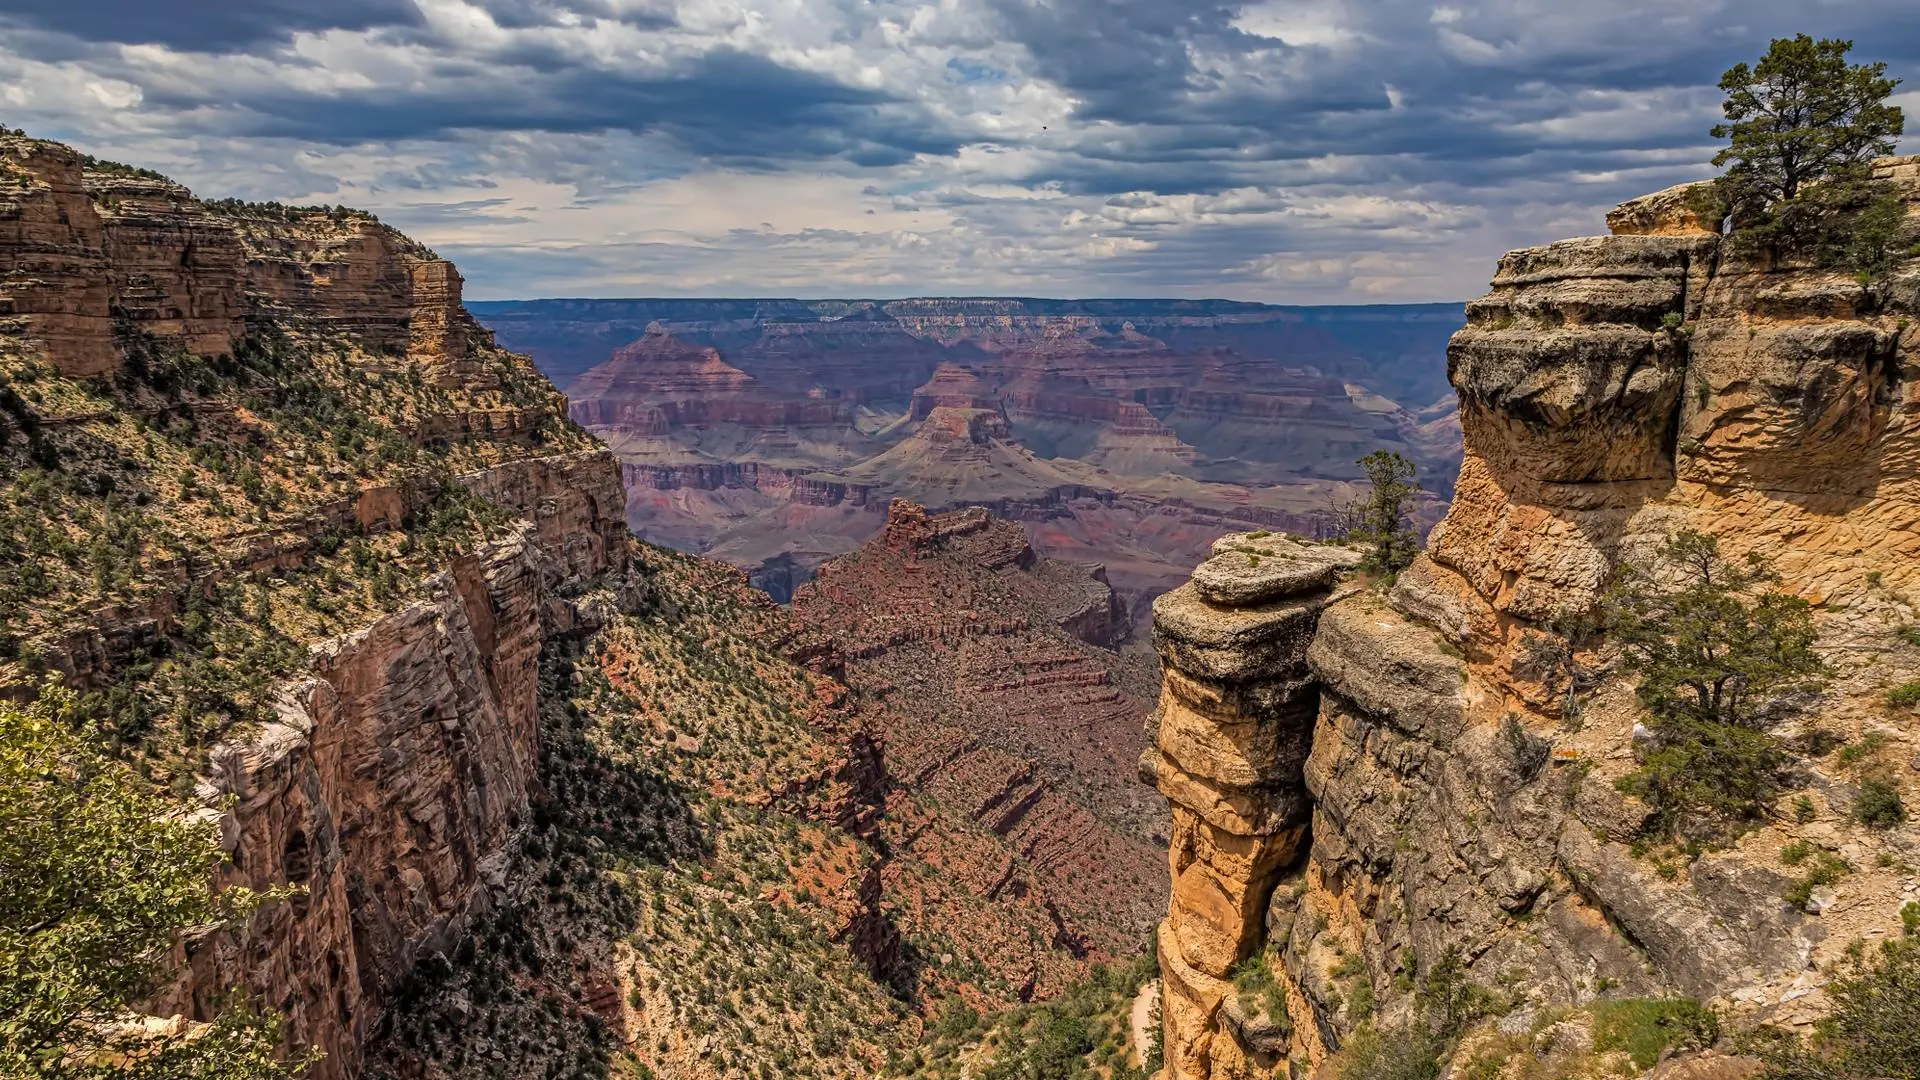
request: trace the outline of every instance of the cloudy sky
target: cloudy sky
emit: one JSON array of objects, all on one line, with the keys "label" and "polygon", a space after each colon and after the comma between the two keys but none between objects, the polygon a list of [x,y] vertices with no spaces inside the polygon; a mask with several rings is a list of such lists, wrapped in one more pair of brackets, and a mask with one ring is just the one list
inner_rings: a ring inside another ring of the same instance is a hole
[{"label": "cloudy sky", "polygon": [[[1059,296],[1212,296],[1306,303],[1457,299],[1479,294],[1501,250],[1598,230],[1602,212],[1620,199],[1704,174],[1722,69],[1794,31],[1856,39],[1856,58],[1882,60],[1920,91],[1920,5],[1911,0],[1504,0],[1433,5],[1388,0],[427,0],[0,0],[0,121],[173,175],[204,195],[350,204],[372,210],[461,263],[473,297],[989,293]],[[1920,118],[1920,93],[1902,94],[1908,113]]]}]

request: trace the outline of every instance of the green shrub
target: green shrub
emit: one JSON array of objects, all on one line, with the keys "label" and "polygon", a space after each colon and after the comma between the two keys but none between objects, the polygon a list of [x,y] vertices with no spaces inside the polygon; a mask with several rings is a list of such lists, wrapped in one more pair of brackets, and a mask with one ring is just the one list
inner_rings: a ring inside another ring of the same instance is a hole
[{"label": "green shrub", "polygon": [[1640,1070],[1651,1068],[1667,1050],[1705,1049],[1719,1040],[1720,1030],[1716,1016],[1699,1002],[1684,998],[1658,998],[1599,1002],[1594,1005],[1594,1049],[1600,1052],[1625,1051]]},{"label": "green shrub", "polygon": [[1337,1080],[1433,1080],[1440,1075],[1443,1048],[1432,1035],[1418,1027],[1383,1034],[1369,1024],[1357,1030],[1339,1055],[1334,1074]]},{"label": "green shrub", "polygon": [[1887,703],[1895,708],[1912,709],[1920,706],[1920,680],[1912,680],[1904,683],[1888,691],[1886,697]]},{"label": "green shrub", "polygon": [[1920,1077],[1920,938],[1884,942],[1877,950],[1859,949],[1826,989],[1833,1010],[1817,1024],[1809,1041],[1776,1031],[1752,1048],[1768,1064],[1763,1080],[1861,1080]]},{"label": "green shrub", "polygon": [[1870,827],[1882,829],[1891,828],[1906,821],[1907,815],[1897,784],[1883,777],[1871,777],[1862,781],[1852,807],[1852,814],[1855,820]]},{"label": "green shrub", "polygon": [[1778,590],[1779,579],[1765,560],[1753,555],[1738,561],[1724,557],[1714,536],[1683,529],[1667,539],[1650,566],[1623,565],[1608,589],[1604,606],[1610,636],[1620,645],[1629,671],[1639,677],[1638,696],[1651,715],[1654,746],[1637,771],[1619,781],[1620,788],[1647,801],[1663,829],[1697,838],[1759,819],[1777,794],[1789,755],[1769,728],[1824,686],[1832,668],[1814,648],[1817,636],[1807,601]]}]

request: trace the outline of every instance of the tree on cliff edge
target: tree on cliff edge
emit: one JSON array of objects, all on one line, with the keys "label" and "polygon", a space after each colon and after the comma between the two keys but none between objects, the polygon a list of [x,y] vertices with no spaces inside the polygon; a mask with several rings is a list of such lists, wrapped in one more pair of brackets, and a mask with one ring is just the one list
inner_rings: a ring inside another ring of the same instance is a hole
[{"label": "tree on cliff edge", "polygon": [[1712,136],[1729,140],[1712,161],[1727,168],[1712,189],[1733,224],[1736,244],[1746,251],[1809,254],[1830,265],[1846,264],[1868,275],[1883,269],[1896,247],[1904,206],[1889,185],[1872,181],[1871,162],[1892,152],[1905,124],[1901,109],[1887,103],[1898,81],[1887,77],[1885,64],[1847,64],[1851,41],[1800,36],[1773,40],[1766,56],[1753,66],[1738,64],[1724,74],[1718,86],[1728,94],[1722,109],[1727,122],[1713,127]]},{"label": "tree on cliff edge", "polygon": [[274,1025],[243,1008],[231,1009],[215,1023],[178,1030],[150,1027],[136,1009],[164,978],[166,957],[178,934],[240,917],[272,896],[240,890],[213,891],[209,876],[219,857],[216,826],[184,817],[122,764],[106,757],[76,728],[68,695],[51,686],[26,710],[0,701],[0,1079],[32,1077],[66,1080],[270,1080],[296,1075],[300,1066],[278,1060]]},{"label": "tree on cliff edge", "polygon": [[1666,828],[1683,833],[1715,833],[1723,822],[1758,818],[1778,790],[1778,776],[1788,761],[1784,749],[1768,729],[1822,689],[1832,669],[1814,647],[1817,638],[1808,601],[1778,590],[1780,578],[1757,554],[1738,561],[1722,556],[1716,537],[1685,528],[1669,538],[1648,566],[1623,565],[1605,597],[1608,636],[1622,648],[1628,670],[1639,677],[1638,696],[1649,712],[1653,747],[1620,786],[1647,801]]},{"label": "tree on cliff edge", "polygon": [[1347,538],[1363,543],[1368,550],[1364,568],[1373,573],[1394,574],[1409,565],[1419,550],[1419,540],[1410,518],[1409,503],[1419,490],[1414,463],[1401,453],[1377,449],[1359,461],[1370,483],[1370,491],[1366,499],[1347,512],[1354,518],[1354,527]]}]

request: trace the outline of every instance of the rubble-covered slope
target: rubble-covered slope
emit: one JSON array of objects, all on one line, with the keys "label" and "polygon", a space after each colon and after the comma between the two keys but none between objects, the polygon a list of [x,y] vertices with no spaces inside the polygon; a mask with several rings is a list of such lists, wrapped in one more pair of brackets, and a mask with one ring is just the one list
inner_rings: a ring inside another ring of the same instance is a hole
[{"label": "rubble-covered slope", "polygon": [[[1627,204],[1608,219],[1615,233],[1510,253],[1449,351],[1468,451],[1450,510],[1422,556],[1396,580],[1326,605],[1279,660],[1226,640],[1204,657],[1186,648],[1178,621],[1158,633],[1169,670],[1161,730],[1162,790],[1197,816],[1222,799],[1219,779],[1183,762],[1173,703],[1205,702],[1201,732],[1228,766],[1253,768],[1263,806],[1311,804],[1305,860],[1256,857],[1279,833],[1241,811],[1190,845],[1175,835],[1173,933],[1162,935],[1172,1076],[1231,1076],[1325,1058],[1366,1028],[1411,1023],[1419,986],[1453,963],[1507,1015],[1496,1037],[1521,1045],[1563,1005],[1607,1012],[1607,1002],[1670,995],[1709,1002],[1737,1027],[1763,1022],[1803,1028],[1824,1011],[1822,987],[1848,945],[1900,936],[1902,905],[1920,896],[1920,828],[1868,828],[1855,815],[1863,754],[1883,763],[1895,789],[1912,789],[1917,724],[1895,689],[1920,674],[1912,627],[1920,620],[1920,487],[1917,472],[1920,270],[1912,262],[1878,282],[1795,264],[1747,260],[1693,218],[1683,188]],[[1824,698],[1778,733],[1797,751],[1792,795],[1728,846],[1673,846],[1649,829],[1649,807],[1615,786],[1636,764],[1635,728],[1646,716],[1609,652],[1579,658],[1605,675],[1574,711],[1540,658],[1593,608],[1614,569],[1686,527],[1715,535],[1732,558],[1755,552],[1773,561],[1787,589],[1813,602],[1819,649],[1838,670]],[[1276,708],[1212,666],[1250,663],[1259,680],[1317,681],[1318,713]],[[1276,1009],[1234,989],[1252,973],[1275,982],[1287,1004]],[[1913,193],[1920,163],[1896,158],[1881,173]],[[1211,621],[1235,618],[1235,604],[1203,604]],[[1253,753],[1275,731],[1288,754]]]}]

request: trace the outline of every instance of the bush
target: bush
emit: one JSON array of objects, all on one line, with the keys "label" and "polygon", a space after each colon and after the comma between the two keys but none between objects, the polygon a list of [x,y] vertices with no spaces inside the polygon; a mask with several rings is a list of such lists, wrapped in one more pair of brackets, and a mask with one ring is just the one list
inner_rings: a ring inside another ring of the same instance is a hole
[{"label": "bush", "polygon": [[1888,691],[1886,697],[1887,703],[1892,707],[1904,709],[1913,709],[1920,706],[1920,680],[1914,680],[1902,684]]},{"label": "bush", "polygon": [[78,1080],[113,1075],[96,1060],[139,1056],[138,1076],[154,1080],[234,1080],[291,1076],[301,1063],[277,1061],[278,1031],[273,1023],[240,1007],[227,1009],[206,1032],[194,1037],[118,1030],[164,980],[163,960],[179,934],[190,927],[231,925],[276,895],[212,889],[210,875],[219,858],[217,827],[182,815],[120,763],[110,760],[82,733],[69,695],[49,683],[37,703],[25,710],[0,702],[0,868],[0,969],[9,973],[0,983],[0,1076]]},{"label": "bush", "polygon": [[1710,1010],[1696,1001],[1684,998],[1658,998],[1600,1002],[1594,1006],[1594,1049],[1599,1052],[1625,1051],[1638,1069],[1649,1069],[1669,1050],[1703,1049],[1717,1042],[1720,1035],[1719,1021]]},{"label": "bush", "polygon": [[1852,814],[1855,820],[1870,827],[1882,829],[1891,828],[1904,822],[1907,816],[1898,785],[1888,778],[1871,777],[1862,781],[1852,807]]},{"label": "bush", "polygon": [[1417,1027],[1385,1034],[1370,1026],[1357,1030],[1343,1049],[1334,1075],[1339,1080],[1433,1080],[1440,1075],[1443,1048],[1430,1033]]},{"label": "bush", "polygon": [[1861,949],[1850,958],[1841,975],[1826,987],[1833,1011],[1817,1023],[1813,1037],[1808,1041],[1777,1032],[1753,1048],[1768,1065],[1764,1080],[1853,1080],[1920,1076],[1920,941],[1910,938],[1883,943],[1878,950]]}]

